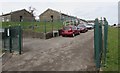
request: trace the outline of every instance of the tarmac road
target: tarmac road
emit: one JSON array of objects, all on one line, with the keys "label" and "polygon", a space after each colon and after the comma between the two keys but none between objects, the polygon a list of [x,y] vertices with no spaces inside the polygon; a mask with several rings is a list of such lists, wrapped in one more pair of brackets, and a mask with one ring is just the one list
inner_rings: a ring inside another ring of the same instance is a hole
[{"label": "tarmac road", "polygon": [[2,67],[2,70],[5,71],[93,71],[95,70],[94,57],[94,52],[93,45],[94,39],[93,41],[94,35],[94,34],[93,30],[91,30],[85,33],[81,33],[81,34],[74,37],[62,37],[62,36],[49,39],[46,40],[42,39],[38,39],[24,38],[23,41],[23,54],[21,55],[13,55],[11,59],[6,62]]}]

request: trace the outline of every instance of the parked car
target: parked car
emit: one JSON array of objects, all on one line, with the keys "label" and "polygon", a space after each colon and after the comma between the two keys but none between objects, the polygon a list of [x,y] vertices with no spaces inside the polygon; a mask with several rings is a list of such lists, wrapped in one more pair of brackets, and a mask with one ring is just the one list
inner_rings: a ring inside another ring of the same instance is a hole
[{"label": "parked car", "polygon": [[73,36],[73,37],[78,34],[80,34],[80,32],[77,28],[76,26],[66,26],[64,27],[63,27],[61,36],[62,34],[63,38],[65,36]]},{"label": "parked car", "polygon": [[84,24],[87,29],[93,29],[94,28],[93,25],[88,24]]},{"label": "parked car", "polygon": [[88,30],[86,26],[82,24],[79,24],[77,27],[77,29],[81,32],[87,32]]},{"label": "parked car", "polygon": [[93,30],[94,26],[93,24],[92,24],[87,24],[93,27],[92,28]]}]

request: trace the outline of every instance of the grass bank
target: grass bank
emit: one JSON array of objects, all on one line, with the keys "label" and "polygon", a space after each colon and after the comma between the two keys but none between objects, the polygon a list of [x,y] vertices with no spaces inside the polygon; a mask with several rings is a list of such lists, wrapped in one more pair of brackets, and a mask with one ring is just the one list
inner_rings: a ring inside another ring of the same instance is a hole
[{"label": "grass bank", "polygon": [[[8,25],[12,26],[16,26],[21,25],[24,30],[32,30],[36,32],[49,32],[53,30],[57,30],[61,28],[62,28],[63,24],[61,21],[55,21],[53,22],[2,22],[2,27],[4,28],[10,26]],[[32,29],[33,27],[34,25],[34,30]]]},{"label": "grass bank", "polygon": [[[118,71],[118,40],[119,38],[120,39],[119,37],[118,39],[118,29],[119,28],[109,27],[108,32],[108,45],[107,56],[106,67],[102,67],[103,71]],[[120,32],[120,29],[119,30]],[[119,41],[120,43],[120,40]]]}]

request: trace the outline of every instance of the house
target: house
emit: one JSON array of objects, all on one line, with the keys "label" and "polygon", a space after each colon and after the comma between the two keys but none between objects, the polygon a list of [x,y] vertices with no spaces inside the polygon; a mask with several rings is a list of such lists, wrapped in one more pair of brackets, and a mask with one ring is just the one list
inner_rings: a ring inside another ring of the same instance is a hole
[{"label": "house", "polygon": [[30,21],[34,21],[35,19],[33,15],[33,14],[28,11],[24,9],[20,10],[19,10],[11,12],[6,14],[2,14],[0,17],[0,21],[5,22],[10,22],[8,21],[17,22],[23,22],[24,21],[25,22]]},{"label": "house", "polygon": [[49,9],[49,8],[41,14],[39,15],[40,21],[53,21],[51,22],[58,20],[63,20],[61,21],[68,20],[73,20],[78,19],[76,17],[72,16],[59,12],[55,10]]}]

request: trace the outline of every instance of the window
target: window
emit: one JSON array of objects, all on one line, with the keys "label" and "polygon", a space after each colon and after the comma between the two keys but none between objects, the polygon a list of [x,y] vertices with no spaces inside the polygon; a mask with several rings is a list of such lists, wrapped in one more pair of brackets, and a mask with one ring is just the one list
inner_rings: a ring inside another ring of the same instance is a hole
[{"label": "window", "polygon": [[53,23],[53,15],[51,15],[51,20]]},{"label": "window", "polygon": [[24,21],[23,20],[23,16],[20,16],[20,22]]}]

